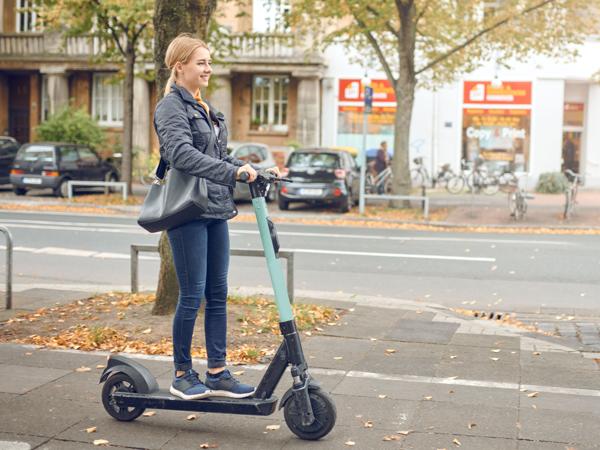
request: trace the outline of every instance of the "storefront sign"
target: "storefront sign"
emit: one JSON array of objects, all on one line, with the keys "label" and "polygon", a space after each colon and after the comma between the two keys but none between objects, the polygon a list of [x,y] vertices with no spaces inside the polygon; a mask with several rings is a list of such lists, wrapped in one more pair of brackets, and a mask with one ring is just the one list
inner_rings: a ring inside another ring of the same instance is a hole
[{"label": "storefront sign", "polygon": [[[360,79],[339,79],[339,93],[338,100],[342,102],[360,101],[364,101],[364,88]],[[387,79],[371,80],[371,86],[373,89],[373,100],[375,103],[380,102],[384,102],[388,103],[396,101],[393,88]]]},{"label": "storefront sign", "polygon": [[463,104],[512,105],[530,105],[532,100],[532,82],[526,82],[503,81],[499,86],[494,86],[491,81],[464,81]]}]

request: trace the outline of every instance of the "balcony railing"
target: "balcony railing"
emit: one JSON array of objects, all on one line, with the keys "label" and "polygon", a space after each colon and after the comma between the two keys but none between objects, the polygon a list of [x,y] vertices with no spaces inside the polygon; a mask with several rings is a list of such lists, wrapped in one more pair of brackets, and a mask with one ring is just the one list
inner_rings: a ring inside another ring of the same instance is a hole
[{"label": "balcony railing", "polygon": [[[28,58],[27,59],[54,57],[61,57],[65,59],[76,57],[78,58],[98,56],[103,51],[103,46],[97,38],[85,37],[69,37],[65,42],[60,35],[51,33],[0,33],[0,57]],[[275,60],[279,59],[300,58],[304,55],[304,46],[298,47],[293,34],[255,33],[231,34],[226,51],[220,52],[227,60],[246,59]]]}]

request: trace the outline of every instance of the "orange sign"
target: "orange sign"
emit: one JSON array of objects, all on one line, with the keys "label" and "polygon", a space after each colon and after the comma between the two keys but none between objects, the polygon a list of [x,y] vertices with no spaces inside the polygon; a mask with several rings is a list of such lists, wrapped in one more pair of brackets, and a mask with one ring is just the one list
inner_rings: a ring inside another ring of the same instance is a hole
[{"label": "orange sign", "polygon": [[532,82],[520,82],[502,81],[499,86],[493,86],[491,81],[465,81],[463,99],[464,104],[496,104],[519,105],[530,105],[532,100]]},{"label": "orange sign", "polygon": [[[339,101],[364,101],[364,88],[360,79],[339,79]],[[374,103],[381,102],[395,102],[396,100],[393,88],[388,79],[382,79],[380,80],[371,80],[371,86],[373,89],[373,99]]]}]

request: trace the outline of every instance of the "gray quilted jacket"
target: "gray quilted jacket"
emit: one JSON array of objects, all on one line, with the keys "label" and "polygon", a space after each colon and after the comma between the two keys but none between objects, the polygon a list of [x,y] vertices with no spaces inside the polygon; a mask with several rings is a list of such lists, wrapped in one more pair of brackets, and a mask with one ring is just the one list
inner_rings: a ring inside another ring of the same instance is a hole
[{"label": "gray quilted jacket", "polygon": [[[246,163],[227,155],[227,129],[223,115],[210,106],[210,118],[204,109],[185,88],[172,84],[171,92],[157,103],[154,118],[154,126],[159,139],[161,156],[174,168],[196,176],[205,178],[207,182],[208,197],[208,208],[202,217],[228,220],[238,214],[233,200],[233,190],[236,184],[236,176],[238,168]],[[221,130],[217,138],[212,122],[216,122]],[[215,145],[208,148],[211,137],[215,137]]]}]

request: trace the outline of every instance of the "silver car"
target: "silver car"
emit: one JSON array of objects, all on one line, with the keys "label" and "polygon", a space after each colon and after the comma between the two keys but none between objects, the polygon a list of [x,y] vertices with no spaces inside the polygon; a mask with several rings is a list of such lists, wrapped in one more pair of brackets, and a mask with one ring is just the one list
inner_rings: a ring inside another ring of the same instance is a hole
[{"label": "silver car", "polygon": [[[260,143],[242,142],[230,141],[228,144],[228,154],[236,158],[259,167],[260,169],[264,169],[275,166],[276,164],[270,149],[267,145]],[[234,201],[245,200],[251,200],[250,192],[247,184],[243,183],[237,183],[234,193]],[[267,201],[273,201],[276,197],[276,189],[271,189],[268,194]]]}]

